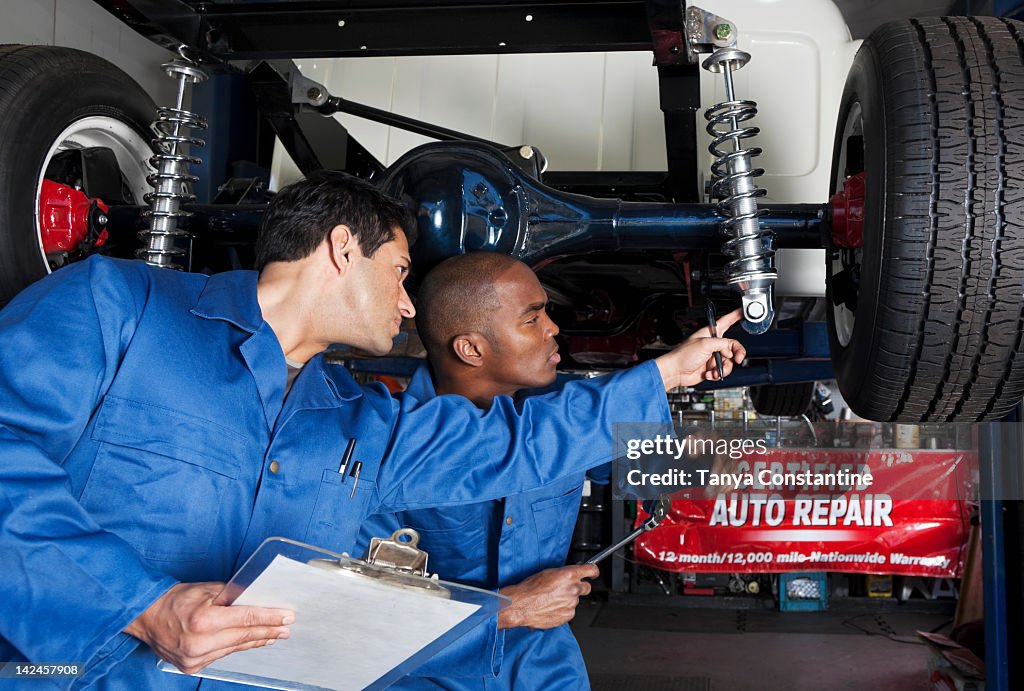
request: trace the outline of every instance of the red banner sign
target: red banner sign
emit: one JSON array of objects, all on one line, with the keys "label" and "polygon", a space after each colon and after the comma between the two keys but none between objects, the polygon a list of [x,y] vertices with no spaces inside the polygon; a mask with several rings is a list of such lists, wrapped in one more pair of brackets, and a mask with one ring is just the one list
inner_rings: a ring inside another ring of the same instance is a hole
[{"label": "red banner sign", "polygon": [[746,573],[762,572],[825,571],[941,577],[960,577],[969,527],[967,500],[972,498],[977,466],[976,453],[950,450],[803,450],[769,449],[764,455],[751,455],[704,475],[702,484],[673,494],[671,511],[659,528],[640,536],[633,545],[636,561],[666,571]]}]

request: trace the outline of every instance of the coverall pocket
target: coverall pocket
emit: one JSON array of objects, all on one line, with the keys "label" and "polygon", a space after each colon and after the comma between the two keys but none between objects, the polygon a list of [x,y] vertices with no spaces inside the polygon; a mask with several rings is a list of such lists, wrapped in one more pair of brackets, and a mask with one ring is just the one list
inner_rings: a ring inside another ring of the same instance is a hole
[{"label": "coverall pocket", "polygon": [[92,439],[98,443],[94,465],[79,500],[100,525],[124,539],[149,560],[168,562],[190,562],[206,558],[218,523],[221,501],[239,475],[241,462],[248,457],[248,444],[244,438],[219,425],[181,412],[142,402],[108,396],[104,401],[92,431]]},{"label": "coverall pocket", "polygon": [[564,563],[573,534],[581,500],[583,483],[581,483],[561,495],[533,502],[532,506],[538,541],[539,555],[547,567],[560,566]]},{"label": "coverall pocket", "polygon": [[363,477],[358,481],[349,475],[344,478],[334,469],[324,469],[322,475],[321,482],[309,527],[304,538],[305,542],[333,551],[344,552],[356,557],[362,556],[357,550],[357,536],[364,517],[368,515],[368,507],[376,492],[376,486],[370,477]]},{"label": "coverall pocket", "polygon": [[420,535],[419,548],[428,553],[428,569],[443,578],[481,587],[489,587],[488,568],[491,539],[489,526],[493,518],[493,501],[471,505],[447,507],[443,509],[422,509],[400,513],[398,517],[403,526],[415,529]]}]

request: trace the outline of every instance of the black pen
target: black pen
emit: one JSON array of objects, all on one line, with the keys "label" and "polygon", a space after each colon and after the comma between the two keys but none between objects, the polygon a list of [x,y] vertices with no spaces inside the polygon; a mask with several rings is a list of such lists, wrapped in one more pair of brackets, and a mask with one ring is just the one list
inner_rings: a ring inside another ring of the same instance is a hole
[{"label": "black pen", "polygon": [[[707,303],[707,314],[710,334],[712,338],[718,338],[714,304],[709,300]],[[720,352],[715,351],[714,356],[720,380],[724,380],[725,376],[722,356]]]},{"label": "black pen", "polygon": [[344,483],[345,479],[345,472],[353,454],[356,441],[354,437],[349,440],[339,467],[338,472],[341,476],[341,482]]}]

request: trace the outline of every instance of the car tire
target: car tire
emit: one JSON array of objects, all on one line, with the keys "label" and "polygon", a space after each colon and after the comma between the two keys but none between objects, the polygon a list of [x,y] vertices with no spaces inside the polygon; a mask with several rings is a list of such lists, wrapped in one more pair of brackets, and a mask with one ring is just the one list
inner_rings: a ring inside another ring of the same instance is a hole
[{"label": "car tire", "polygon": [[786,416],[793,417],[803,415],[810,406],[815,386],[814,382],[799,382],[801,383],[759,385],[750,387],[749,393],[754,409],[759,415],[770,416]]},{"label": "car tire", "polygon": [[994,18],[948,17],[910,20],[883,25],[867,38],[855,58],[841,102],[834,152],[832,190],[842,190],[845,176],[864,172],[863,246],[830,247],[827,276],[831,354],[840,390],[854,412],[872,420],[909,422],[999,419],[1021,401],[1024,391],[1022,286],[1024,282],[1024,141],[1024,23]]},{"label": "car tire", "polygon": [[147,123],[155,117],[155,106],[144,90],[124,72],[107,61],[85,52],[64,47],[0,45],[0,307],[27,285],[63,263],[45,255],[37,215],[41,182],[48,160],[61,146],[77,147],[76,139],[103,146],[108,140],[125,177],[131,176],[131,187],[140,191],[145,185],[145,175],[150,169],[147,159],[152,153],[152,132]]}]

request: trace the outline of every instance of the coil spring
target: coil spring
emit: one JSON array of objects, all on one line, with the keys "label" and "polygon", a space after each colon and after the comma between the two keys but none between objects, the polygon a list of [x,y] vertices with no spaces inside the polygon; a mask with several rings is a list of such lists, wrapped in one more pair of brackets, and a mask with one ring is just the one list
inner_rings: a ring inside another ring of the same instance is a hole
[{"label": "coil spring", "polygon": [[[724,253],[737,258],[726,266],[730,276],[740,275],[751,270],[762,270],[767,260],[775,254],[772,250],[765,249],[763,239],[775,237],[772,232],[759,229],[757,219],[768,212],[747,201],[766,195],[766,190],[749,184],[745,190],[743,182],[764,175],[764,169],[750,167],[750,160],[761,154],[762,149],[755,147],[730,152],[720,147],[727,142],[754,136],[760,131],[757,127],[731,128],[733,117],[738,121],[749,119],[756,114],[756,105],[751,101],[731,101],[719,103],[704,113],[709,122],[707,130],[714,139],[708,149],[716,159],[711,166],[712,178],[711,195],[719,200],[716,205],[717,209],[727,217],[723,224],[725,232],[732,238],[723,245]],[[724,123],[731,127],[726,130],[716,129]],[[744,246],[748,242],[753,243],[752,247]]]},{"label": "coil spring", "polygon": [[205,147],[205,141],[183,132],[206,129],[208,125],[207,121],[195,113],[184,109],[183,104],[186,86],[204,81],[208,77],[183,50],[178,50],[181,57],[161,66],[168,76],[178,80],[176,106],[159,108],[153,127],[157,135],[153,143],[158,152],[149,161],[157,171],[146,178],[154,190],[143,197],[151,208],[144,214],[149,218],[150,228],[140,232],[138,237],[147,243],[135,255],[152,265],[166,268],[181,269],[173,260],[185,251],[176,247],[176,240],[189,235],[178,227],[178,219],[192,216],[190,212],[181,210],[181,203],[193,201],[195,196],[186,191],[188,185],[198,181],[198,177],[190,173],[188,166],[202,163],[200,158],[182,151],[180,147]]},{"label": "coil spring", "polygon": [[706,130],[713,140],[708,149],[715,158],[711,168],[712,179],[711,196],[719,200],[716,207],[726,218],[722,225],[723,233],[729,238],[723,245],[722,252],[733,259],[726,266],[728,282],[744,292],[744,313],[748,322],[763,323],[766,330],[773,315],[770,291],[778,275],[773,266],[773,251],[774,233],[761,227],[758,219],[768,212],[757,207],[757,199],[767,192],[754,184],[754,179],[764,174],[764,169],[752,167],[752,160],[763,152],[755,146],[744,150],[741,142],[758,134],[760,128],[741,125],[756,116],[757,108],[755,101],[735,99],[732,73],[747,63],[751,55],[734,48],[722,48],[713,53],[703,64],[704,69],[724,74],[726,99],[706,110],[704,116],[708,122]]}]

